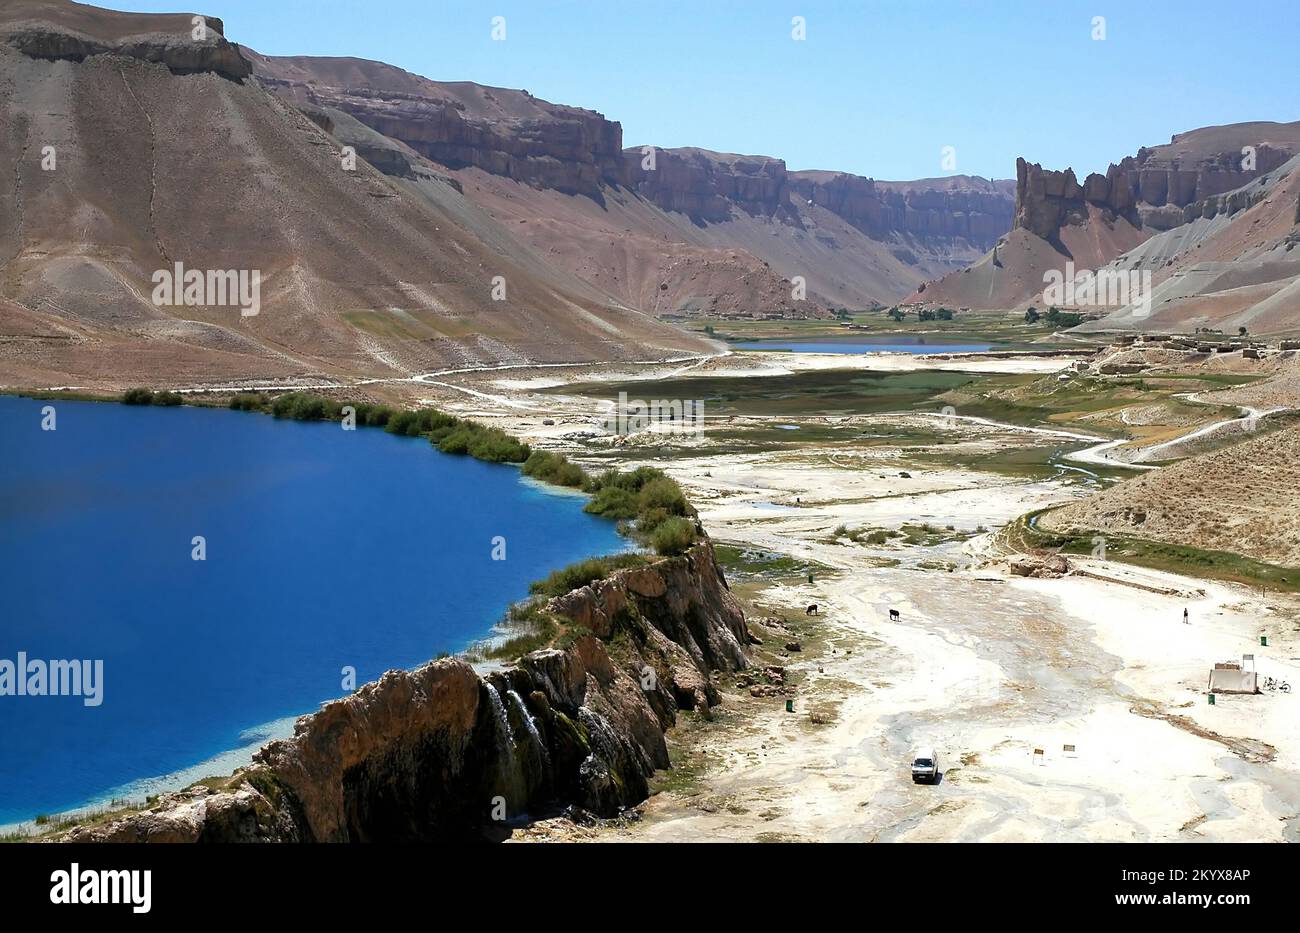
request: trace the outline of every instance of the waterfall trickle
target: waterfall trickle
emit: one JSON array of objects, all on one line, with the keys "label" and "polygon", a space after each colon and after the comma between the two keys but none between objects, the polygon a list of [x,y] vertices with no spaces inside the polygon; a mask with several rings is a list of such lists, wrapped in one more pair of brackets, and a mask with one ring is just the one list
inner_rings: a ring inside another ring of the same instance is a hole
[{"label": "waterfall trickle", "polygon": [[520,695],[513,689],[509,689],[506,694],[516,708],[525,725],[531,739],[531,746],[537,750],[540,758],[540,763],[545,767],[549,767],[550,760],[548,751],[540,733],[535,719],[526,706]]},{"label": "waterfall trickle", "polygon": [[515,741],[507,712],[497,689],[491,682],[485,682],[495,721],[494,730],[498,756],[498,768],[502,791],[506,799],[510,815],[514,816],[525,803],[525,792],[520,770],[515,754]]}]

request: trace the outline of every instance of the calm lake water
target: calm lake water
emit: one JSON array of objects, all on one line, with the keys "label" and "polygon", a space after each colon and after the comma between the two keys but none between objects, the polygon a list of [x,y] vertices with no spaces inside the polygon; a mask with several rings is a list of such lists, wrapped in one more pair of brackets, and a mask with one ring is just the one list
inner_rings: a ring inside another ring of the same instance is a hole
[{"label": "calm lake water", "polygon": [[[278,421],[264,415],[189,408],[140,408],[104,403],[46,402],[0,396],[0,659],[103,659],[103,704],[87,708],[79,697],[0,696],[0,825],[102,801],[114,794],[158,789],[148,779],[197,765],[223,751],[259,745],[268,724],[312,710],[321,702],[344,694],[341,669],[353,666],[358,686],[392,668],[410,668],[486,636],[511,601],[526,597],[529,582],[577,559],[626,548],[611,522],[582,513],[584,498],[547,491],[521,478],[516,469],[438,453],[423,439],[398,438],[375,428],[346,432],[337,424]],[[57,431],[41,431],[41,407],[57,408]],[[494,535],[505,537],[507,560],[491,560]],[[194,536],[206,537],[206,561],[192,560]]]},{"label": "calm lake water", "polygon": [[917,354],[984,352],[996,347],[989,343],[967,342],[935,337],[901,335],[893,337],[830,337],[800,340],[767,339],[731,344],[732,349],[815,353],[860,354],[883,352],[897,352]]}]

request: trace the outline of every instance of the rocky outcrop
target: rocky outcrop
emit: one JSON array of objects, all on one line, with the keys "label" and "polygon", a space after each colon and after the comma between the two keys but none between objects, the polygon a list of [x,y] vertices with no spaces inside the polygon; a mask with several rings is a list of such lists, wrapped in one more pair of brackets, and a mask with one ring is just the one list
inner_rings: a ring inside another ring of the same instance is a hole
[{"label": "rocky outcrop", "polygon": [[1253,163],[1247,163],[1238,144],[1228,149],[1180,159],[1176,154],[1165,154],[1159,149],[1141,148],[1137,155],[1124,158],[1118,167],[1125,175],[1141,203],[1154,207],[1169,205],[1185,207],[1235,189],[1280,166],[1296,153],[1261,142],[1251,147],[1254,151]]},{"label": "rocky outcrop", "polygon": [[1082,225],[1088,221],[1088,204],[1104,209],[1110,217],[1125,216],[1135,220],[1135,201],[1125,173],[1112,164],[1105,176],[1093,172],[1080,185],[1072,169],[1061,171],[1044,170],[1041,165],[1018,158],[1014,226],[1026,230],[1050,242],[1058,242],[1060,229],[1067,224]]},{"label": "rocky outcrop", "polygon": [[186,15],[100,17],[70,9],[74,5],[53,0],[16,0],[0,14],[0,41],[31,58],[80,61],[95,55],[112,54],[164,65],[176,73],[214,73],[233,80],[242,80],[252,73],[252,65],[241,55],[239,47],[225,40],[222,20],[205,15],[200,25]]},{"label": "rocky outcrop", "polygon": [[220,790],[199,786],[165,797],[147,811],[104,824],[73,829],[62,837],[68,841],[287,841],[390,842],[489,838],[509,823],[572,806],[606,817],[646,799],[650,774],[671,765],[663,736],[682,708],[706,710],[718,700],[710,675],[746,667],[747,626],[706,538],[685,555],[620,572],[553,601],[550,608],[571,620],[567,644],[525,655],[515,666],[482,676],[461,659],[438,660],[413,671],[394,671],[298,721],[293,738],[269,743]]},{"label": "rocky outcrop", "polygon": [[649,154],[644,149],[634,148],[623,151],[623,174],[619,180],[663,209],[683,213],[700,222],[721,222],[730,218],[732,209],[736,208],[752,215],[777,215],[785,205],[788,174],[783,160],[759,156],[742,156],[689,148],[654,150],[654,169],[643,167]]},{"label": "rocky outcrop", "polygon": [[1080,186],[1072,170],[1050,171],[1018,158],[1015,220],[1014,227],[1028,230],[1043,239],[1056,243],[1062,226],[1087,222],[1087,204],[1102,208],[1112,216],[1126,216],[1135,226],[1164,231],[1199,218],[1237,212],[1257,202],[1259,193],[1238,190],[1280,167],[1300,151],[1300,124],[1257,124],[1205,128],[1174,136],[1169,145],[1145,148],[1109,167],[1105,175],[1093,173]]},{"label": "rocky outcrop", "polygon": [[1028,555],[1016,557],[1009,561],[1008,568],[1013,575],[1027,577],[1053,579],[1069,574],[1073,568],[1069,561],[1060,554],[1050,554],[1048,555]]},{"label": "rocky outcrop", "polygon": [[451,169],[472,167],[530,185],[599,198],[602,184],[620,179],[622,171],[622,127],[594,111],[548,103],[522,90],[492,88],[466,82],[435,82],[382,63],[353,59],[269,57],[249,52],[258,82],[298,105],[340,110],[380,134],[405,145],[430,160]]}]

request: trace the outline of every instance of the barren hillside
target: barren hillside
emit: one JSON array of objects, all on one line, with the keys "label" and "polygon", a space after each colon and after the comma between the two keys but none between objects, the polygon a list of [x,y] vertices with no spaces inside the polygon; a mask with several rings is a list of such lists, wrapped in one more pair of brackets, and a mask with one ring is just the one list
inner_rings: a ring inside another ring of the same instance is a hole
[{"label": "barren hillside", "polygon": [[[354,374],[397,377],[447,366],[663,357],[705,349],[710,345],[613,302],[576,277],[543,262],[459,191],[453,180],[426,171],[395,181],[361,160],[349,171],[338,143],[315,122],[247,77],[251,67],[212,19],[205,40],[195,41],[189,15],[124,15],[54,0],[13,0],[0,10],[0,178],[0,306],[0,383],[88,386]],[[260,274],[260,309],[252,316],[226,303],[155,300],[153,275],[181,263],[186,270],[241,270]]]},{"label": "barren hillside", "polygon": [[1242,554],[1269,563],[1300,568],[1300,495],[1296,492],[1295,465],[1300,458],[1300,426],[1254,437],[1231,447],[1138,475],[1098,494],[1044,515],[1041,525],[1057,531],[1095,531]]}]

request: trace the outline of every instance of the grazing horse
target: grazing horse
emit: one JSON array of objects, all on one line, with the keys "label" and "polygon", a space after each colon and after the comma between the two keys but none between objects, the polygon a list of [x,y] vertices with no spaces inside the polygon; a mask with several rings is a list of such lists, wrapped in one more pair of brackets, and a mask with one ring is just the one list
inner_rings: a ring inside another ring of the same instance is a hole
[{"label": "grazing horse", "polygon": [[818,615],[818,604],[809,604],[806,609],[806,615]]},{"label": "grazing horse", "polygon": [[890,621],[899,621],[901,617],[900,612],[895,609],[889,609],[889,615]]}]

